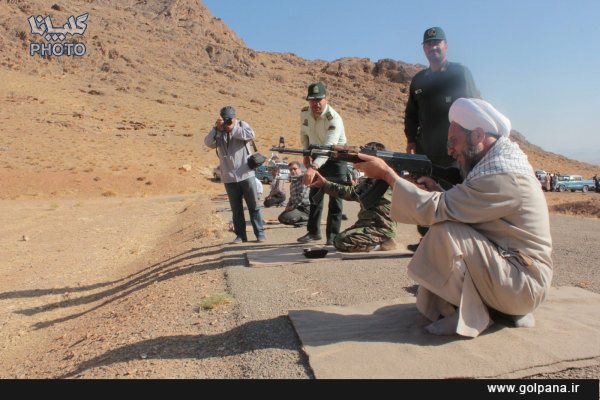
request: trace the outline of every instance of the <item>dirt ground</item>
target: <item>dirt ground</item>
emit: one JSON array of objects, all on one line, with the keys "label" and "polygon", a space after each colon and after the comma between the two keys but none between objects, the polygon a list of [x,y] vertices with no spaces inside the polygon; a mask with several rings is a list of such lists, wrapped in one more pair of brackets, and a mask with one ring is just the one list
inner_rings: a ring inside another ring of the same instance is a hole
[{"label": "dirt ground", "polygon": [[[71,1],[68,6],[35,0],[0,2],[0,45],[6,58],[0,62],[0,378],[312,378],[312,374],[285,312],[298,305],[340,304],[394,297],[398,290],[412,290],[413,284],[391,266],[377,266],[382,285],[369,293],[364,287],[373,283],[373,265],[356,265],[348,288],[337,277],[348,275],[334,269],[324,279],[336,283],[336,296],[325,298],[285,280],[278,270],[262,271],[257,278],[244,269],[242,253],[222,244],[231,238],[226,213],[215,213],[212,198],[223,191],[223,185],[210,181],[218,156],[202,144],[223,105],[232,104],[257,133],[257,145],[264,154],[283,134],[289,147],[299,147],[298,118],[308,83],[321,80],[328,84],[332,106],[342,114],[349,144],[360,145],[366,136],[398,152],[406,148],[406,138],[400,133],[410,77],[423,67],[398,61],[345,58],[331,62],[303,59],[293,54],[255,51],[197,1]],[[82,59],[37,59],[26,54],[31,37],[26,21],[29,14],[49,12],[58,21],[90,9],[90,34],[83,38],[90,54]],[[600,216],[600,193],[547,193],[549,208],[557,218],[560,266],[586,254],[572,250],[578,246],[593,246]],[[589,177],[598,173],[598,167],[548,152],[526,141],[526,131],[518,140],[535,169],[576,173]],[[586,257],[557,275],[557,285],[578,285],[600,292],[600,280]],[[307,271],[292,269],[289,273],[307,285],[319,287],[319,278]],[[596,370],[574,371],[574,377],[598,376]],[[281,238],[274,231],[267,244],[279,247]],[[266,279],[277,292],[266,290]]]},{"label": "dirt ground", "polygon": [[67,376],[86,361],[131,344],[136,344],[136,360],[120,362],[118,352],[110,358],[109,367],[98,361],[94,369],[80,377],[217,377],[225,374],[226,362],[217,358],[209,358],[205,365],[178,358],[161,362],[152,361],[159,350],[159,338],[188,338],[189,351],[196,348],[192,339],[230,329],[225,307],[216,311],[204,311],[201,306],[203,298],[226,290],[217,245],[225,228],[218,219],[212,221],[203,208],[202,201],[180,196],[138,199],[109,199],[57,201],[5,201],[1,203],[2,242],[0,252],[0,314],[0,375],[4,378],[45,378]]},{"label": "dirt ground", "polygon": [[[229,279],[228,266],[240,264],[235,255],[222,251],[221,244],[232,237],[227,228],[226,213],[212,213],[213,204],[208,196],[188,195],[112,198],[24,200],[4,200],[0,202],[0,370],[1,378],[52,378],[63,377],[96,378],[304,378],[312,376],[286,319],[273,299],[253,305],[252,300],[233,299],[209,310],[204,301],[222,293],[232,293],[237,281]],[[552,193],[547,195],[550,207],[567,202],[589,201],[597,208],[587,210],[597,214],[600,194]],[[598,276],[557,274],[561,284],[578,285],[599,292]],[[596,220],[586,217],[583,221],[594,230],[598,230]],[[318,299],[306,294],[309,304],[318,304]],[[355,289],[347,288],[344,295],[357,301],[350,292]],[[277,243],[276,233],[269,232],[270,241]],[[273,317],[265,320],[259,316],[268,315],[271,306]],[[265,356],[262,347],[275,348]],[[254,280],[254,286],[260,287],[263,283]],[[270,341],[283,343],[273,347]],[[586,371],[574,375],[586,377]]]}]

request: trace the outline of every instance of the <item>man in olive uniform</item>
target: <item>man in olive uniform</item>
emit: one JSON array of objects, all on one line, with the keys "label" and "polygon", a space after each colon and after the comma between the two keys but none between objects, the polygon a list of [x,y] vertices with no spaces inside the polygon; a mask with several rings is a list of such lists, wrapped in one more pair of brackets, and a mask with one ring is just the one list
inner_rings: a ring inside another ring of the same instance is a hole
[{"label": "man in olive uniform", "polygon": [[[390,216],[392,191],[389,187],[385,194],[374,204],[368,208],[364,207],[362,203],[358,215],[358,219],[353,225],[336,236],[333,243],[336,249],[342,252],[366,252],[378,250],[394,250],[397,246],[395,240],[397,224]],[[330,182],[317,173],[311,187],[321,188],[331,197],[337,197],[349,201],[360,201],[360,196],[370,188],[375,180],[367,177],[355,186],[343,185]],[[364,146],[379,150],[385,150],[385,146],[377,142],[370,142]]]},{"label": "man in olive uniform", "polygon": [[[343,121],[339,114],[329,105],[325,85],[319,82],[309,85],[306,99],[310,104],[301,110],[301,120],[300,139],[304,149],[308,149],[310,145],[346,145],[346,139]],[[307,169],[302,180],[304,185],[310,186],[318,171],[322,176],[335,183],[345,184],[348,170],[347,162],[332,160],[324,156],[320,156],[312,160],[308,157],[303,158],[304,164]],[[323,209],[323,197],[318,188],[312,188],[309,195],[311,204],[307,227],[308,233],[298,239],[299,242],[306,243],[321,240],[320,227],[320,222]],[[327,244],[332,244],[335,237],[340,231],[343,209],[343,200],[339,198],[330,196],[326,228]]]},{"label": "man in olive uniform", "polygon": [[[446,56],[448,46],[445,33],[441,27],[431,27],[424,32],[422,47],[430,66],[416,74],[411,81],[409,96],[405,111],[405,133],[407,140],[406,152],[410,154],[424,154],[436,165],[444,167],[456,166],[456,162],[447,152],[447,135],[450,124],[448,114],[451,105],[457,98],[479,98],[480,94],[476,87],[471,73],[468,68],[460,64],[447,61]],[[444,181],[440,181],[441,186],[445,189],[449,189],[453,184]],[[426,227],[418,226],[419,234],[424,235],[427,231]],[[418,245],[409,245],[409,249],[415,251]]]}]

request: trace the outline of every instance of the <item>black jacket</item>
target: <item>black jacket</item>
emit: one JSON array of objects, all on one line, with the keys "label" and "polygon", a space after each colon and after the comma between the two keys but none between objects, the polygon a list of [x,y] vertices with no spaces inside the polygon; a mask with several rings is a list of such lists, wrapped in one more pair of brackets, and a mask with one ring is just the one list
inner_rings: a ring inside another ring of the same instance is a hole
[{"label": "black jacket", "polygon": [[455,100],[462,97],[469,98],[479,98],[480,94],[475,85],[471,72],[464,66],[457,63],[447,62],[441,71],[434,71],[428,68],[417,73],[411,81],[409,97],[405,112],[405,132],[408,142],[417,143],[417,153],[426,155],[435,163],[442,166],[450,166],[453,162],[452,157],[448,156],[446,144],[449,125],[448,113],[450,107]]}]

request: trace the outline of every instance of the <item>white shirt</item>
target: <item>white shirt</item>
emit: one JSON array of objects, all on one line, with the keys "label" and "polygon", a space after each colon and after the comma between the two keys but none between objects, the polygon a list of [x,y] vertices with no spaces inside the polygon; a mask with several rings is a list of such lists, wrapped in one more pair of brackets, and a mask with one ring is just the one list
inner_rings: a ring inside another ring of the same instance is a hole
[{"label": "white shirt", "polygon": [[[308,149],[310,144],[329,145],[343,145],[347,143],[344,125],[341,117],[328,103],[319,117],[315,119],[309,106],[303,108],[301,112],[301,120],[300,139],[304,149]],[[314,162],[319,168],[326,162],[328,158],[324,156],[315,158]]]}]

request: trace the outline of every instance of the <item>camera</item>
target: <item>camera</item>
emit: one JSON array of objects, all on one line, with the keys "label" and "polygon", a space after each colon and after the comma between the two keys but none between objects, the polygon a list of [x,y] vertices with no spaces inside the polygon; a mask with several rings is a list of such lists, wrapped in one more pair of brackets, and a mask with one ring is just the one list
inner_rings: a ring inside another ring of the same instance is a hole
[{"label": "camera", "polygon": [[224,119],[223,124],[225,126],[229,126],[233,123],[233,119],[231,118],[226,118],[228,119]]}]

